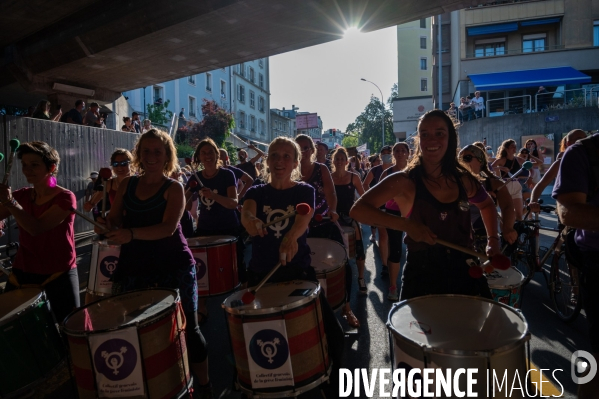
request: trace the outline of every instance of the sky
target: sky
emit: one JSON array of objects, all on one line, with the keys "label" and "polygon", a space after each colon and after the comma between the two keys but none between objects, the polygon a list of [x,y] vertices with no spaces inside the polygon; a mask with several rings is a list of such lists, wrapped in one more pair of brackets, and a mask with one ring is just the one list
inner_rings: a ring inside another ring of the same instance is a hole
[{"label": "sky", "polygon": [[348,124],[354,122],[369,102],[371,94],[380,99],[380,92],[373,84],[359,80],[363,78],[372,81],[381,89],[385,103],[390,95],[393,84],[397,82],[397,49],[396,28],[392,27],[368,33],[350,32],[342,39],[324,44],[270,57],[270,88],[271,92],[270,107],[291,109],[292,105],[299,107],[299,112],[315,112],[321,117],[324,129],[336,128],[345,131]]}]

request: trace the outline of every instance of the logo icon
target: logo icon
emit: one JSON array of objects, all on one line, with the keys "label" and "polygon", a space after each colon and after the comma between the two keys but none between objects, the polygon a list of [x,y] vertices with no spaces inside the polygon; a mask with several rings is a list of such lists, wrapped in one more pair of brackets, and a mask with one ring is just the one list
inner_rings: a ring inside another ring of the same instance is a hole
[{"label": "logo icon", "polygon": [[571,355],[571,375],[573,382],[579,385],[585,384],[591,381],[595,376],[597,372],[597,361],[591,353],[582,350],[578,350]]},{"label": "logo icon", "polygon": [[[215,201],[213,200],[211,200],[203,196],[200,196],[200,198],[201,202],[205,205],[207,210],[210,210]],[[213,189],[212,192],[216,194],[218,194],[218,190],[217,189]]]},{"label": "logo icon", "polygon": [[108,278],[112,277],[113,274],[118,266],[119,258],[114,256],[105,256],[100,263],[100,271],[102,275]]},{"label": "logo icon", "polygon": [[94,355],[94,363],[96,370],[110,380],[115,381],[119,381],[128,377],[134,371],[138,358],[135,347],[125,340],[116,338],[107,340],[98,347]]},{"label": "logo icon", "polygon": [[282,366],[287,360],[289,356],[289,349],[287,341],[282,334],[275,330],[266,329],[258,332],[253,336],[249,343],[251,356],[255,363],[259,366],[266,369],[276,369]]},{"label": "logo icon", "polygon": [[[294,206],[288,206],[286,211],[279,209],[272,209],[268,206],[263,206],[263,212],[267,213],[266,223],[269,223],[273,220],[281,216],[283,216],[290,212],[294,210]],[[278,238],[282,237],[281,231],[288,227],[290,222],[289,218],[268,227],[271,230],[275,231],[275,237]]]},{"label": "logo icon", "polygon": [[202,259],[196,258],[194,256],[194,258],[196,262],[196,276],[197,280],[200,280],[206,275],[207,269],[206,265]]}]

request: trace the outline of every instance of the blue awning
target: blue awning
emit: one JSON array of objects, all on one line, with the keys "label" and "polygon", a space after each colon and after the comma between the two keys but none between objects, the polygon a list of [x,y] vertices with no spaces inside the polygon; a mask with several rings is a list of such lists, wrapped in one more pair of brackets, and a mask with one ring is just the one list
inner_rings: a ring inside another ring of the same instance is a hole
[{"label": "blue awning", "polygon": [[556,23],[560,22],[561,18],[562,17],[557,17],[555,18],[551,18],[535,20],[525,21],[521,21],[520,24],[522,26],[531,26],[549,24]]},{"label": "blue awning", "polygon": [[477,90],[485,91],[532,87],[545,86],[552,86],[581,83],[589,83],[592,78],[571,67],[557,67],[555,68],[550,68],[529,70],[502,72],[483,74],[475,74],[469,75]]},{"label": "blue awning", "polygon": [[518,29],[518,22],[512,22],[508,23],[489,25],[468,27],[466,33],[470,36],[489,34],[508,32],[517,31]]}]

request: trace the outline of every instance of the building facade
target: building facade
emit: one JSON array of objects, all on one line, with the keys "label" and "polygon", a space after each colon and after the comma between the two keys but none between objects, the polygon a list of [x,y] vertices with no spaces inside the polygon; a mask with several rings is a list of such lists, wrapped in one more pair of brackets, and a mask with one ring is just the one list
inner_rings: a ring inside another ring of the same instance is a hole
[{"label": "building facade", "polygon": [[[491,3],[441,15],[441,63],[437,62],[438,52],[436,37],[438,18],[433,17],[434,47],[433,93],[437,93],[437,67],[442,64],[442,99],[443,109],[448,109],[450,101],[459,104],[460,97],[473,96],[475,91],[480,91],[486,105],[485,116],[497,116],[509,113],[536,112],[544,109],[566,107],[575,102],[595,101],[599,90],[599,26],[599,0],[534,0],[530,1],[504,1],[499,4]],[[548,93],[537,95],[542,85]]]},{"label": "building facade", "polygon": [[320,116],[317,117],[318,121],[318,127],[307,129],[297,129],[296,120],[297,115],[304,115],[312,113],[310,112],[298,112],[299,108],[292,105],[292,109],[287,109],[283,106],[282,110],[278,110],[282,116],[291,119],[291,130],[293,134],[293,138],[299,134],[304,134],[310,136],[312,139],[317,141],[321,139],[323,135],[323,124],[322,120]]},{"label": "building facade", "polygon": [[271,139],[281,136],[293,138],[293,120],[283,115],[283,111],[278,109],[270,109],[270,135]]},{"label": "building facade", "polygon": [[321,141],[325,143],[329,148],[331,150],[341,145],[343,138],[345,137],[343,132],[338,129],[328,129],[323,132]]},{"label": "building facade", "polygon": [[425,112],[432,109],[432,53],[431,30],[431,18],[426,18],[397,26],[398,79],[398,94],[393,103],[393,132],[398,140],[404,140],[416,131],[418,118]]}]

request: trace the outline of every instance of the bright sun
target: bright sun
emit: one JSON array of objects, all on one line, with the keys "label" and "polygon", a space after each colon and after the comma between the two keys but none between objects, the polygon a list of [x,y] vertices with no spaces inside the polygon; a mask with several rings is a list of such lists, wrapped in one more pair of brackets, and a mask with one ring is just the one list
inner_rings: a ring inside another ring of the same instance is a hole
[{"label": "bright sun", "polygon": [[358,36],[362,33],[359,28],[355,27],[351,27],[347,29],[346,29],[343,35],[343,38],[346,39],[351,38],[349,39],[354,38]]}]

